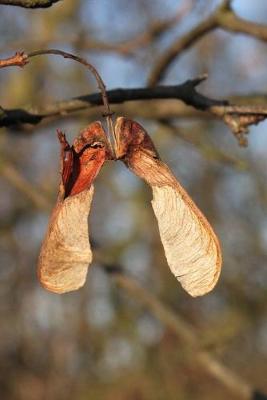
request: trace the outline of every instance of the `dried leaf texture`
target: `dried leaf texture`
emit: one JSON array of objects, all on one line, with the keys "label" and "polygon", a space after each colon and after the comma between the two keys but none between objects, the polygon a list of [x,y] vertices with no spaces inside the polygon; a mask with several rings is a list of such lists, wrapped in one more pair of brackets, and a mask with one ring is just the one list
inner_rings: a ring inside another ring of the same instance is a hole
[{"label": "dried leaf texture", "polygon": [[61,146],[61,180],[57,202],[51,216],[47,233],[41,248],[38,265],[38,274],[41,284],[47,289],[56,293],[63,293],[75,290],[84,285],[86,278],[88,267],[92,260],[89,238],[88,221],[94,190],[92,184],[106,159],[110,157],[110,152],[104,130],[100,122],[94,122],[82,132],[75,140],[73,146],[69,145],[63,133],[58,131],[58,136]]},{"label": "dried leaf texture", "polygon": [[92,253],[90,247],[88,225],[88,219],[94,190],[92,185],[91,188],[73,196],[66,198],[63,202],[59,202],[53,212],[49,225],[49,229],[42,246],[39,258],[38,272],[39,278],[43,286],[50,291],[57,293],[63,293],[75,290],[84,285],[86,278],[88,267],[92,260]]},{"label": "dried leaf texture", "polygon": [[158,222],[160,235],[168,263],[172,272],[176,277],[186,291],[192,296],[201,296],[212,290],[218,279],[221,267],[221,254],[217,238],[208,222],[183,189],[177,186],[163,185],[165,186],[152,186],[153,194],[152,206]]},{"label": "dried leaf texture", "polygon": [[[119,119],[116,126],[117,140],[124,144],[128,142],[128,147],[118,148],[118,153],[130,169],[137,175],[143,179],[151,186],[153,193],[152,207],[158,222],[159,232],[169,267],[184,289],[192,296],[201,296],[213,289],[220,275],[222,260],[220,247],[217,237],[209,223],[182,186],[178,182],[168,167],[160,160],[153,144],[145,130],[137,123],[123,119]],[[118,137],[124,136],[123,140]]]}]

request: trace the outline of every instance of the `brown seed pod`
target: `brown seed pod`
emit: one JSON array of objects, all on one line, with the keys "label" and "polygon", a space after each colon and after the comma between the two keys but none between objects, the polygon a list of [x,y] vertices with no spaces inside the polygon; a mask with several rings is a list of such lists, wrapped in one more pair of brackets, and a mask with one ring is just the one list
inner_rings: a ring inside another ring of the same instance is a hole
[{"label": "brown seed pod", "polygon": [[135,174],[143,179],[151,186],[153,194],[152,206],[158,222],[160,235],[169,267],[184,289],[193,297],[203,295],[212,290],[216,283],[220,274],[222,259],[220,246],[217,237],[209,223],[188,194],[174,176],[166,164],[161,161],[153,143],[149,136],[142,126],[135,122],[122,117],[117,119],[115,131],[117,145],[116,154]]},{"label": "brown seed pod", "polygon": [[105,133],[100,122],[93,122],[75,140],[73,146],[69,145],[63,133],[59,131],[58,136],[61,146],[61,180],[57,202],[51,216],[47,233],[42,245],[38,263],[38,274],[41,284],[47,289],[56,293],[62,293],[75,290],[84,285],[87,273],[88,267],[92,260],[92,255],[90,247],[88,227],[88,221],[94,189],[92,184],[106,159],[110,158],[110,152]]}]

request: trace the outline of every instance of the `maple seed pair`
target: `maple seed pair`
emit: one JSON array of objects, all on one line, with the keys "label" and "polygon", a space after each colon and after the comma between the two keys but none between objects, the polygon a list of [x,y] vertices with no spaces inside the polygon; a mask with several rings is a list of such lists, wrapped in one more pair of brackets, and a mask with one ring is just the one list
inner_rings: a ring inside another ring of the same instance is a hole
[{"label": "maple seed pair", "polygon": [[[161,161],[152,141],[142,126],[136,122],[121,117],[116,120],[115,131],[115,153],[116,159],[121,159],[128,168],[150,185],[153,193],[152,207],[158,222],[159,231],[168,264],[171,270],[186,291],[193,296],[200,296],[212,290],[218,279],[220,272],[222,260],[219,242],[212,228],[204,216],[187,193],[179,183],[166,165]],[[57,202],[52,213],[47,233],[40,252],[38,268],[39,279],[44,287],[53,292],[62,293],[75,290],[84,285],[87,273],[88,267],[92,260],[92,255],[89,241],[88,220],[93,194],[93,182],[106,159],[113,159],[112,153],[103,128],[100,122],[94,122],[75,139],[72,148],[68,144],[64,135],[58,131],[58,135],[61,145],[61,180]]]}]

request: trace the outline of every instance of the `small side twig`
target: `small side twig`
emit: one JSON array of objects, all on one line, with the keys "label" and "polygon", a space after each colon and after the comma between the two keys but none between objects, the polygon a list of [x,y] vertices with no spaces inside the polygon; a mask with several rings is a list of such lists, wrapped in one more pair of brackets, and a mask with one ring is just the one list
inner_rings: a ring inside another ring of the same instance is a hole
[{"label": "small side twig", "polygon": [[82,64],[88,68],[92,73],[94,76],[96,80],[102,97],[103,103],[107,113],[111,114],[105,85],[103,81],[96,68],[90,63],[89,63],[84,59],[80,57],[70,53],[61,50],[55,49],[47,49],[43,50],[39,50],[32,52],[27,55],[28,59],[31,58],[41,55],[58,55],[63,57],[67,59],[71,59]]},{"label": "small side twig", "polygon": [[231,1],[227,0],[223,0],[216,10],[203,21],[202,21],[191,30],[172,42],[172,43],[161,55],[156,61],[150,73],[148,80],[148,86],[154,86],[160,82],[160,81],[165,75],[173,61],[177,59],[181,53],[189,48],[193,45],[205,35],[219,28],[229,32],[246,34],[256,38],[267,43],[267,26],[241,19],[236,15],[231,6]]},{"label": "small side twig", "polygon": [[216,116],[223,120],[228,126],[234,135],[237,139],[240,146],[245,147],[248,145],[247,135],[249,132],[249,126],[256,125],[267,118],[267,106],[245,106],[227,105],[229,106],[222,107],[212,106],[209,111]]},{"label": "small side twig", "polygon": [[112,114],[109,104],[109,102],[105,85],[100,75],[95,67],[90,63],[85,60],[85,59],[71,53],[56,49],[46,49],[44,50],[39,50],[32,52],[28,54],[28,59],[34,57],[41,55],[58,55],[64,57],[64,58],[73,60],[87,67],[94,76],[98,85],[103,103],[105,111],[104,110],[103,116],[106,118],[108,131],[108,137],[107,137],[109,144],[111,153],[113,153],[113,148],[111,140],[116,141],[114,131],[112,118]]},{"label": "small side twig", "polygon": [[13,66],[23,67],[28,63],[28,59],[27,55],[23,52],[16,52],[15,55],[5,59],[0,60],[0,68],[8,67]]},{"label": "small side twig", "polygon": [[[10,58],[0,61],[3,67],[14,65],[22,67],[29,62],[29,59],[37,56],[44,55],[58,55],[64,57],[64,58],[73,60],[87,67],[91,72],[94,76],[97,82],[101,95],[105,110],[103,114],[106,118],[108,130],[108,135],[107,139],[109,143],[111,153],[113,153],[113,148],[111,140],[116,141],[113,125],[112,117],[112,113],[110,109],[108,98],[105,85],[100,75],[95,67],[84,59],[71,53],[56,49],[46,49],[44,50],[39,50],[26,54],[23,52],[16,52],[14,56]],[[2,107],[0,107],[0,118],[6,115],[6,114]],[[34,119],[35,121],[39,121],[39,119]]]},{"label": "small side twig", "polygon": [[173,42],[169,48],[160,56],[158,58],[151,70],[148,80],[148,86],[153,86],[157,85],[164,76],[172,63],[178,56],[182,52],[187,49],[199,39],[209,32],[216,28],[216,21],[213,15],[212,15],[198,25],[193,29],[177,40]]}]

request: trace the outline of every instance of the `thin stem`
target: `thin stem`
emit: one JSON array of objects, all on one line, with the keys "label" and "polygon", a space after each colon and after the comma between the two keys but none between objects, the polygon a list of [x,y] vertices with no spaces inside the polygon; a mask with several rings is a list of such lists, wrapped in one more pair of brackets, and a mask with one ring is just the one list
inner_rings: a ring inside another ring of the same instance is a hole
[{"label": "thin stem", "polygon": [[107,94],[106,87],[100,75],[95,67],[84,59],[71,53],[56,49],[46,49],[44,50],[39,50],[32,52],[28,54],[28,58],[37,57],[35,56],[51,54],[63,56],[64,58],[71,59],[80,63],[87,67],[91,72],[94,76],[97,82],[98,87],[101,93],[103,104],[105,109],[104,116],[106,119],[108,133],[107,138],[109,145],[114,157],[114,148],[111,139],[112,137],[113,142],[116,143],[112,118],[112,112],[110,108]]}]

